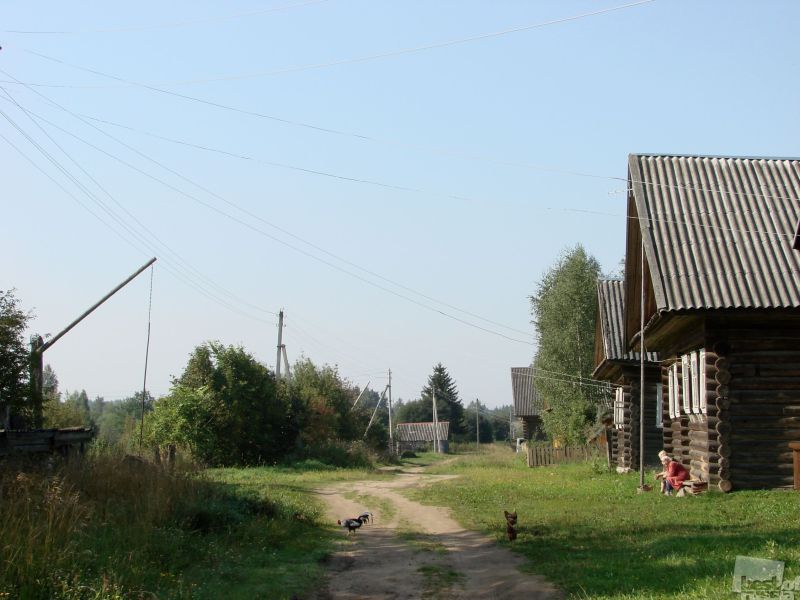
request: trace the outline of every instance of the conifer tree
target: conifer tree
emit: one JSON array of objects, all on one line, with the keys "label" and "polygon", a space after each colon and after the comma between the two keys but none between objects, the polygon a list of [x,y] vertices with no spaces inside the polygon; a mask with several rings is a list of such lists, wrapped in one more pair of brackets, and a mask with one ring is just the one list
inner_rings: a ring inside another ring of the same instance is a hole
[{"label": "conifer tree", "polygon": [[451,433],[456,436],[464,434],[466,430],[464,420],[464,409],[459,397],[456,385],[444,366],[439,362],[434,368],[433,372],[428,379],[428,384],[421,390],[422,409],[428,412],[432,421],[432,397],[435,389],[437,412],[439,421],[449,421]]}]

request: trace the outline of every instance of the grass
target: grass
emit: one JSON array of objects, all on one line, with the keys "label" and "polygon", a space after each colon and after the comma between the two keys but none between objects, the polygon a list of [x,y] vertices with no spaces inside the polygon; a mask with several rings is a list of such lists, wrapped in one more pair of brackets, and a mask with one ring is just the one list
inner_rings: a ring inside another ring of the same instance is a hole
[{"label": "grass", "polygon": [[167,472],[144,463],[123,460],[121,456],[101,455],[63,465],[2,463],[0,479],[0,598],[89,600],[135,598],[185,599],[289,598],[312,588],[321,574],[320,560],[332,549],[336,528],[322,522],[322,505],[310,489],[329,482],[384,476],[365,469],[336,469],[315,461],[304,461],[292,467],[275,467]]},{"label": "grass", "polygon": [[585,463],[528,469],[521,458],[505,448],[493,447],[479,454],[466,455],[447,465],[431,465],[426,471],[454,473],[463,477],[410,491],[416,500],[454,508],[453,515],[467,528],[485,531],[507,546],[503,509],[519,511],[519,536],[512,548],[529,558],[529,569],[547,577],[575,598],[625,600],[635,598],[731,598],[731,581],[736,555],[742,555],[786,561],[786,580],[800,575],[800,503],[796,494],[782,491],[744,491],[726,495],[712,492],[698,497],[677,498],[664,497],[656,493],[637,494],[638,474],[620,475],[602,470],[597,464]]}]

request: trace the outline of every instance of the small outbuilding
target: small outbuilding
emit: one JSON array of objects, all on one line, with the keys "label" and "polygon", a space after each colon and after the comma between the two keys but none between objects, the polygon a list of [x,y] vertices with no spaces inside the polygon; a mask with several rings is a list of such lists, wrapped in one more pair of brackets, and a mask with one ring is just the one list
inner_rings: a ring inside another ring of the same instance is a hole
[{"label": "small outbuilding", "polygon": [[544,406],[537,393],[535,385],[533,367],[512,367],[511,373],[514,413],[515,418],[520,419],[523,425],[523,437],[528,440],[534,440],[545,439],[542,427],[542,413]]},{"label": "small outbuilding", "polygon": [[[412,452],[424,450],[434,447],[435,441],[439,439],[439,452],[449,452],[449,422],[445,421],[438,421],[436,430],[433,422],[407,423],[398,423],[395,432],[395,439],[398,454],[407,451],[412,451]],[[438,430],[438,436],[435,434]]]},{"label": "small outbuilding", "polygon": [[[624,282],[619,279],[602,279],[597,282],[598,304],[595,339],[595,366],[593,378],[611,383],[613,391],[613,426],[610,437],[612,463],[621,471],[638,470],[640,463],[640,412],[641,368],[640,353],[626,349],[624,331]],[[663,424],[661,404],[662,390],[660,367],[657,354],[648,352],[645,358],[644,462],[648,465],[658,464],[658,453],[663,447],[662,428]]]},{"label": "small outbuilding", "polygon": [[[665,449],[690,469],[691,476],[718,486],[720,490],[791,487],[793,466],[789,442],[800,441],[800,254],[792,250],[800,208],[800,159],[633,154],[629,156],[626,265],[625,270],[625,339],[629,348],[638,347],[642,337],[647,351],[657,351],[661,360]],[[643,307],[645,324],[642,336],[640,321]],[[644,283],[645,303],[639,298]]]}]

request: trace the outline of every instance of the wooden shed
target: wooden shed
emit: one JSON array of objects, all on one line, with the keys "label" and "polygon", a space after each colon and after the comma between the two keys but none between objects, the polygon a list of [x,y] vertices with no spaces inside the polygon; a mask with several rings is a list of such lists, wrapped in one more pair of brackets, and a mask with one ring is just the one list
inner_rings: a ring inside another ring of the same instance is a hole
[{"label": "wooden shed", "polygon": [[[593,377],[610,383],[613,387],[613,427],[610,438],[612,463],[620,470],[638,470],[640,462],[640,411],[641,367],[640,354],[627,349],[624,333],[624,282],[619,279],[602,279],[597,282],[598,302],[595,341],[595,367]],[[658,452],[663,448],[661,397],[662,397],[660,367],[657,354],[648,352],[645,358],[645,397],[644,458],[647,465],[658,464]]]},{"label": "wooden shed", "polygon": [[541,415],[544,408],[543,403],[538,396],[535,385],[533,367],[516,367],[511,369],[512,388],[513,396],[514,416],[522,421],[523,427],[523,438],[530,440],[544,439]]},{"label": "wooden shed", "polygon": [[[419,423],[398,423],[395,432],[395,440],[397,447],[397,452],[425,450],[432,446],[437,438],[435,431],[433,422],[421,422]],[[449,432],[449,422],[445,421],[438,421],[438,438],[440,445],[440,451],[445,452],[449,452],[449,444],[448,440]]]},{"label": "wooden shed", "polygon": [[0,429],[0,457],[10,455],[30,453],[57,453],[67,457],[72,451],[83,454],[87,444],[94,438],[94,432],[93,428],[75,427],[70,428],[27,430]]},{"label": "wooden shed", "polygon": [[690,468],[691,475],[723,490],[788,487],[792,485],[792,455],[787,443],[800,440],[800,255],[791,249],[800,210],[800,159],[786,159],[633,154],[629,156],[627,234],[625,285],[625,336],[630,348],[639,343],[641,308],[640,287],[644,278],[644,348],[660,353],[663,391],[664,446],[667,451]]}]

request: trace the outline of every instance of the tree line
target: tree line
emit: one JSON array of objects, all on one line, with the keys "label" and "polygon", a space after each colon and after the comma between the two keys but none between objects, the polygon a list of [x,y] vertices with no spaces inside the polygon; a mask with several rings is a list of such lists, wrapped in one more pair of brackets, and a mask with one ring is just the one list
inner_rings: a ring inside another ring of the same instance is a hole
[{"label": "tree line", "polygon": [[[99,396],[91,399],[85,390],[61,392],[57,376],[50,365],[45,365],[42,384],[45,427],[85,426],[95,428],[97,444],[117,447],[129,452],[140,450],[139,445],[152,446],[176,445],[186,449],[199,461],[211,465],[266,464],[288,459],[311,458],[322,455],[330,461],[346,461],[354,448],[375,451],[389,449],[388,410],[386,399],[373,390],[363,390],[340,375],[336,367],[315,365],[308,357],[294,363],[291,378],[279,378],[243,347],[208,341],[193,350],[180,376],[173,379],[169,393],[157,400],[148,393],[137,392],[122,400],[108,401]],[[482,443],[509,436],[507,408],[494,413],[483,407],[475,419],[476,402],[464,409],[456,384],[442,363],[436,364],[417,400],[395,401],[393,422],[431,421],[434,395],[439,421],[449,421],[452,438],[457,441],[475,441],[477,425]],[[23,336],[30,314],[23,312],[12,290],[0,294],[0,407],[24,419],[30,417],[30,394],[27,350]],[[357,406],[353,406],[361,391],[365,391]]]}]

